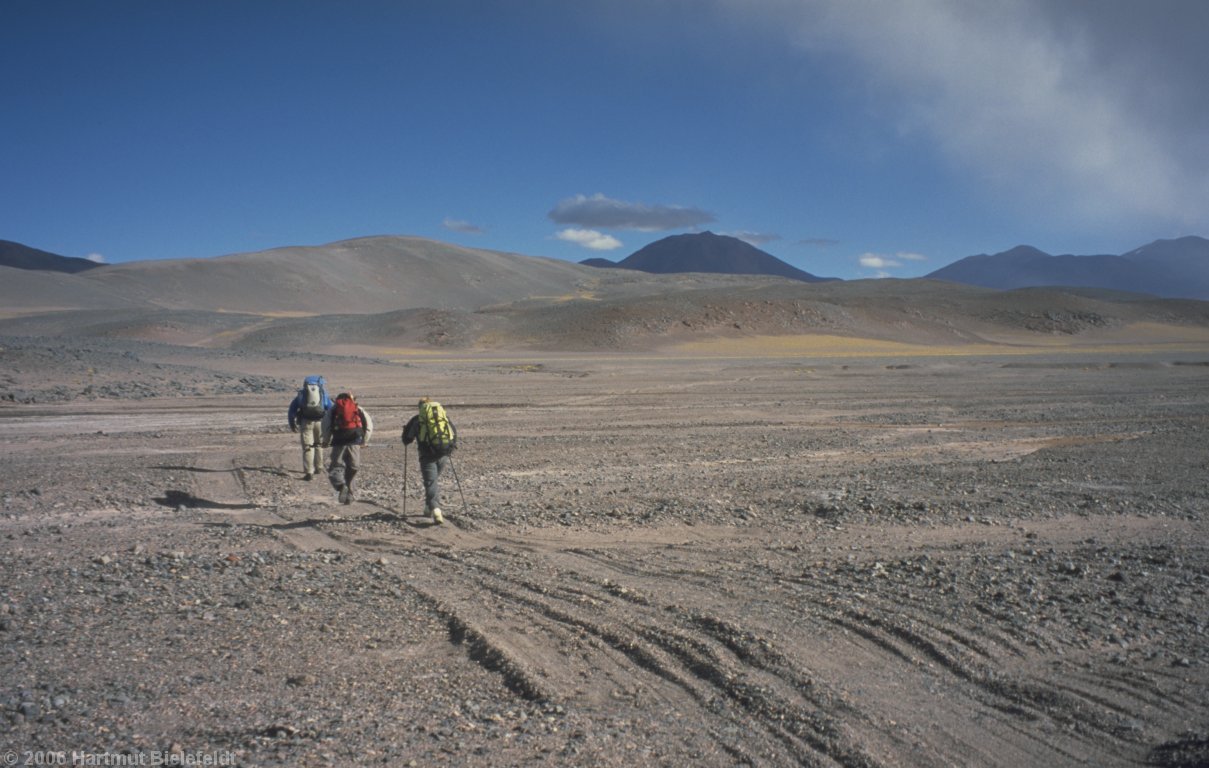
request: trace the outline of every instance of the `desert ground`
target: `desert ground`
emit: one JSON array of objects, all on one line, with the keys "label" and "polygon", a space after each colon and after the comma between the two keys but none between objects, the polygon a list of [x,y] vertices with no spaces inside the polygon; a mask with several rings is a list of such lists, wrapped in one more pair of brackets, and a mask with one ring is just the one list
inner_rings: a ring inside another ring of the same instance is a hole
[{"label": "desert ground", "polygon": [[[818,341],[797,346],[707,345],[630,355],[372,351],[359,356],[197,349],[143,342],[5,339],[1,349],[0,730],[7,765],[165,757],[238,765],[911,766],[1201,766],[1209,764],[1209,344],[958,349]],[[321,477],[306,483],[285,411],[302,377],[323,373],[333,391],[352,389],[376,422],[355,503],[344,506]],[[462,435],[444,491],[445,526],[424,517],[414,448],[404,451],[398,433],[422,394],[442,400]]]}]

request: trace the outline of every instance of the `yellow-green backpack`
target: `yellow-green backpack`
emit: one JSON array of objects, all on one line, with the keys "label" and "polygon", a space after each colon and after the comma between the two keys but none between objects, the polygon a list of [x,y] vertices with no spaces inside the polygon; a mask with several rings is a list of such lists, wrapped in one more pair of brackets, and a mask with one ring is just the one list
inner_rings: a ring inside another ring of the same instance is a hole
[{"label": "yellow-green backpack", "polygon": [[443,407],[438,402],[430,400],[419,404],[419,425],[418,440],[433,452],[442,455],[449,455],[456,447],[456,430],[449,420]]}]

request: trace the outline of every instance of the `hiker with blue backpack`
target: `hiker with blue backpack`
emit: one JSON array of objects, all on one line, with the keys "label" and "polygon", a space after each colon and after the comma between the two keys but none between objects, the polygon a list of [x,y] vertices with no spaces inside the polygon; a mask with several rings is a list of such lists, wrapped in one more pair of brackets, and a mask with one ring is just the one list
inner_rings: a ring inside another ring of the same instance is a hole
[{"label": "hiker with blue backpack", "polygon": [[425,490],[426,508],[434,524],[439,525],[445,521],[440,505],[440,474],[451,465],[450,455],[456,447],[456,430],[441,405],[427,396],[418,402],[419,413],[411,418],[404,427],[401,438],[405,447],[416,441],[421,474]]},{"label": "hiker with blue backpack", "polygon": [[333,401],[327,395],[323,376],[308,376],[288,408],[288,424],[292,432],[299,433],[302,451],[304,479],[308,481],[321,471],[324,463],[321,443],[322,439],[322,422]]}]

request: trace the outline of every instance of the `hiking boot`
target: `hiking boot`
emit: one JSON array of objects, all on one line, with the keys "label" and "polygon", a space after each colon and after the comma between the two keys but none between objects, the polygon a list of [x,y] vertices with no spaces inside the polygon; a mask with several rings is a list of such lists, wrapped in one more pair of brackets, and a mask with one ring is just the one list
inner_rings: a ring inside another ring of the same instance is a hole
[{"label": "hiking boot", "polygon": [[339,494],[338,495],[339,502],[343,504],[349,504],[351,500],[351,493],[348,486],[341,484],[338,489]]},{"label": "hiking boot", "polygon": [[311,481],[313,478],[313,474],[308,472],[304,474],[303,480],[307,481]]},{"label": "hiking boot", "polygon": [[344,504],[350,504],[354,501],[355,495],[353,487],[351,481],[345,487],[345,497],[343,501]]},{"label": "hiking boot", "polygon": [[434,507],[432,510],[433,523],[438,525],[444,523],[444,518],[440,509]]}]

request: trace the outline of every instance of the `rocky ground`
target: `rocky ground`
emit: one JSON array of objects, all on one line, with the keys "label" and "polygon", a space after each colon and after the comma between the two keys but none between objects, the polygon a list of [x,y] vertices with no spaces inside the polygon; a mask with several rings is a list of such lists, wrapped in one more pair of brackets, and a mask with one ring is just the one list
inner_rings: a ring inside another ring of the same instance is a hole
[{"label": "rocky ground", "polygon": [[[0,744],[19,765],[112,755],[210,756],[237,765],[448,765],[1197,766],[1209,764],[1209,613],[1208,356],[1084,354],[897,358],[433,357],[406,362],[192,350],[112,342],[9,341],[2,352],[0,549]],[[377,424],[355,504],[342,506],[321,479],[306,483],[284,413],[297,381],[312,372],[358,394]],[[463,435],[445,497],[446,526],[422,516],[414,449],[406,458],[397,434],[421,394],[442,399]]]}]

